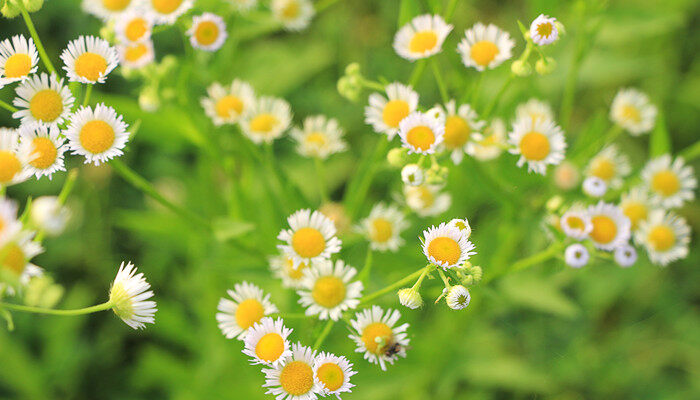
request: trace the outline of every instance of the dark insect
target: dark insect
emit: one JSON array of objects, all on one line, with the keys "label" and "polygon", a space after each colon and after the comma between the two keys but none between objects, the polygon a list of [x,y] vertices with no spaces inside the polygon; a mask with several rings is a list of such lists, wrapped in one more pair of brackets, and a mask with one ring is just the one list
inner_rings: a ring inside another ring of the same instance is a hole
[{"label": "dark insect", "polygon": [[399,353],[403,348],[399,343],[388,343],[384,348],[384,353],[386,357],[393,357]]}]

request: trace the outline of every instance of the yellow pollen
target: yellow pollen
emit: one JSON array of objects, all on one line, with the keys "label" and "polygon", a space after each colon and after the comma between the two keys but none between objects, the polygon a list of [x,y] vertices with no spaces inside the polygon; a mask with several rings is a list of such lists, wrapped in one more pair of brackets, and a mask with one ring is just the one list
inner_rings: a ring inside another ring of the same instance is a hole
[{"label": "yellow pollen", "polygon": [[651,183],[651,187],[654,191],[663,195],[664,196],[670,196],[676,193],[680,190],[681,183],[677,175],[673,171],[669,170],[664,170],[656,173],[652,178]]},{"label": "yellow pollen", "polygon": [[499,49],[496,44],[487,40],[476,42],[471,48],[470,51],[470,56],[478,66],[485,67],[491,63],[499,53]]},{"label": "yellow pollen", "polygon": [[313,132],[306,136],[306,142],[317,146],[320,147],[324,146],[327,142],[326,136],[324,133],[320,132]]},{"label": "yellow pollen", "polygon": [[235,317],[237,325],[242,329],[245,330],[249,328],[259,321],[264,315],[264,307],[257,299],[249,298],[239,303],[238,307],[236,308]]},{"label": "yellow pollen", "polygon": [[303,270],[309,266],[305,263],[301,263],[295,268],[293,263],[293,259],[287,258],[285,265],[285,269],[287,274],[291,279],[296,280],[300,280],[303,276]]},{"label": "yellow pollen", "polygon": [[183,1],[184,0],[151,0],[151,4],[156,11],[162,14],[169,14],[177,10]]},{"label": "yellow pollen", "polygon": [[452,150],[463,147],[468,140],[471,132],[471,129],[467,122],[462,118],[456,115],[447,117],[445,127],[444,143],[448,149]]},{"label": "yellow pollen", "polygon": [[611,160],[604,158],[598,158],[593,161],[590,170],[592,175],[597,177],[605,181],[608,181],[614,177],[616,172],[616,167],[615,163]]},{"label": "yellow pollen", "polygon": [[317,376],[324,387],[330,391],[335,391],[339,389],[343,385],[344,381],[344,375],[343,371],[337,364],[333,363],[325,363],[318,368],[317,372]]},{"label": "yellow pollen", "polygon": [[340,278],[333,276],[326,276],[318,279],[315,283],[311,294],[315,302],[326,308],[332,308],[337,306],[345,299],[346,291],[345,285]]},{"label": "yellow pollen", "polygon": [[437,260],[437,262],[444,263],[451,265],[455,265],[460,259],[461,251],[459,244],[454,239],[447,237],[438,237],[433,239],[428,246],[428,254]]},{"label": "yellow pollen", "polygon": [[79,134],[79,140],[84,149],[93,154],[99,154],[108,150],[113,144],[115,140],[115,131],[107,122],[100,120],[93,120],[84,124]]},{"label": "yellow pollen", "polygon": [[243,110],[244,105],[241,99],[233,95],[227,95],[218,100],[215,107],[217,115],[222,118],[230,118],[237,115],[240,115]]},{"label": "yellow pollen", "polygon": [[585,224],[583,220],[580,218],[576,216],[568,216],[566,220],[567,225],[572,229],[578,230],[582,230],[585,228]]},{"label": "yellow pollen", "polygon": [[21,275],[25,268],[27,262],[26,257],[21,247],[15,243],[11,243],[4,248],[5,249],[0,250],[0,255],[2,255],[2,262],[0,266],[1,267],[10,271],[17,275]]},{"label": "yellow pollen", "polygon": [[625,105],[621,107],[621,114],[622,118],[626,120],[630,120],[635,123],[641,122],[641,116],[640,112],[636,106],[630,105]]},{"label": "yellow pollen", "polygon": [[281,10],[281,14],[284,18],[288,19],[292,19],[296,18],[299,14],[300,11],[298,2],[296,1],[291,1]]},{"label": "yellow pollen", "polygon": [[57,153],[56,147],[50,139],[45,137],[37,137],[32,141],[33,149],[32,154],[33,160],[29,163],[37,169],[46,169],[53,165],[56,159]]},{"label": "yellow pollen", "polygon": [[409,131],[406,136],[406,141],[412,146],[421,151],[428,151],[435,142],[435,135],[429,127],[425,126],[416,126]]},{"label": "yellow pollen", "polygon": [[519,145],[521,153],[525,159],[533,161],[540,161],[545,159],[550,154],[550,146],[549,139],[543,134],[538,132],[532,131],[523,136]]},{"label": "yellow pollen", "polygon": [[312,258],[321,254],[326,246],[325,239],[319,230],[309,227],[305,227],[296,231],[293,235],[291,241],[292,247],[297,254],[303,258]]},{"label": "yellow pollen", "polygon": [[219,28],[217,24],[211,21],[204,21],[199,23],[194,33],[195,37],[200,44],[206,46],[213,44],[216,41],[220,34]]},{"label": "yellow pollen", "polygon": [[553,27],[551,23],[547,22],[546,23],[542,23],[537,26],[536,30],[538,34],[542,37],[547,38],[551,35],[553,31]]},{"label": "yellow pollen", "polygon": [[136,62],[148,53],[148,48],[144,43],[140,43],[130,46],[128,46],[125,52],[125,59],[131,62]]},{"label": "yellow pollen", "polygon": [[146,22],[143,18],[138,17],[131,20],[127,25],[125,29],[125,35],[129,41],[135,42],[142,38],[146,33],[148,29],[148,26]]},{"label": "yellow pollen", "polygon": [[14,178],[22,169],[22,165],[20,161],[14,153],[6,150],[0,150],[0,184],[5,184],[11,182]]},{"label": "yellow pollen", "polygon": [[59,118],[63,111],[63,100],[59,93],[51,89],[44,89],[34,94],[29,103],[29,110],[33,117],[38,120],[44,122],[52,122],[58,118]]},{"label": "yellow pollen", "polygon": [[279,122],[277,118],[273,115],[269,114],[261,114],[254,117],[250,122],[250,127],[253,131],[265,133],[270,133],[273,129]]},{"label": "yellow pollen", "polygon": [[294,396],[301,396],[310,392],[314,384],[314,380],[313,371],[310,365],[302,361],[292,361],[283,367],[279,379],[282,389],[288,394]]},{"label": "yellow pollen", "polygon": [[393,232],[393,224],[385,218],[379,217],[372,220],[371,240],[378,243],[384,243],[388,241],[392,236]]},{"label": "yellow pollen", "polygon": [[370,324],[363,330],[361,338],[366,349],[370,352],[376,354],[382,354],[384,345],[381,348],[377,342],[377,338],[381,339],[380,341],[386,344],[390,343],[393,337],[392,329],[384,323],[380,322],[375,322]]},{"label": "yellow pollen", "polygon": [[131,2],[131,0],[102,0],[102,3],[104,7],[108,10],[113,11],[121,11],[127,8]]},{"label": "yellow pollen", "polygon": [[593,226],[590,236],[595,242],[602,244],[607,244],[611,242],[616,238],[617,234],[617,227],[615,221],[611,218],[605,215],[598,215],[593,217],[592,217],[591,221]]},{"label": "yellow pollen", "polygon": [[424,31],[415,33],[411,40],[409,44],[409,50],[414,53],[423,53],[432,50],[436,46],[438,41],[438,37],[436,33],[432,31]]},{"label": "yellow pollen", "polygon": [[4,66],[5,70],[4,74],[8,78],[18,78],[23,77],[28,75],[31,69],[31,60],[30,56],[24,53],[16,53],[7,59]]},{"label": "yellow pollen", "polygon": [[406,101],[402,100],[392,100],[387,102],[383,110],[382,116],[385,124],[390,127],[394,128],[398,127],[399,123],[410,113],[409,105]]},{"label": "yellow pollen", "polygon": [[655,251],[666,251],[670,249],[675,245],[676,239],[674,231],[670,227],[663,225],[659,225],[652,228],[649,233],[647,238],[649,242]]},{"label": "yellow pollen", "polygon": [[622,209],[624,214],[630,219],[631,225],[633,230],[637,228],[639,223],[647,218],[648,211],[647,207],[643,203],[637,202],[630,202],[625,204]]},{"label": "yellow pollen", "polygon": [[277,333],[268,333],[261,338],[256,345],[255,350],[257,357],[266,362],[273,362],[279,359],[279,357],[284,353],[284,339]]},{"label": "yellow pollen", "polygon": [[90,52],[87,52],[80,55],[75,61],[74,68],[77,75],[90,81],[97,81],[105,72],[107,68],[107,60],[102,56],[98,54]]}]

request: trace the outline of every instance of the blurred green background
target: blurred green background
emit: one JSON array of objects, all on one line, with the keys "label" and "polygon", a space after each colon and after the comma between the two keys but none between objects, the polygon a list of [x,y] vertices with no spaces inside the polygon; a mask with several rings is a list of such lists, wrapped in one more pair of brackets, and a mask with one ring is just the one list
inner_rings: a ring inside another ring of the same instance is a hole
[{"label": "blurred green background", "polygon": [[[384,373],[355,354],[345,326],[337,324],[322,349],[349,357],[359,372],[352,380],[357,387],[347,399],[438,399],[545,398],[568,399],[700,399],[700,252],[694,238],[689,258],[663,269],[649,264],[643,255],[636,266],[627,270],[603,261],[572,271],[559,259],[474,289],[471,306],[461,313],[430,304],[418,311],[401,310],[410,326],[411,347],[407,356]],[[132,331],[109,312],[75,319],[15,313],[15,332],[0,329],[0,399],[266,399],[260,367],[249,366],[238,341],[225,340],[214,319],[218,299],[236,282],[246,279],[265,288],[282,311],[297,312],[296,296],[271,278],[267,265],[223,237],[213,237],[150,201],[106,167],[84,167],[72,156],[69,165],[81,169],[78,184],[69,202],[77,214],[71,229],[60,237],[45,240],[46,252],[33,260],[67,288],[60,308],[76,308],[103,301],[121,260],[133,260],[146,275],[154,289],[159,309],[155,324],[144,331]],[[250,81],[259,93],[283,96],[291,103],[297,124],[306,116],[321,113],[337,118],[346,129],[351,151],[330,158],[327,175],[336,200],[342,198],[345,181],[356,172],[358,160],[374,146],[377,136],[362,120],[367,93],[354,105],[338,95],[335,84],[348,63],[359,62],[367,76],[406,81],[413,67],[394,53],[390,43],[397,28],[399,1],[342,0],[316,17],[310,28],[300,33],[258,32],[260,25],[234,16],[226,1],[199,1],[196,8],[226,15],[234,39],[212,57],[198,53],[188,59],[177,28],[154,35],[157,55],[176,54],[180,63],[163,89],[175,95],[152,115],[138,109],[139,82],[113,73],[93,100],[110,103],[130,122],[143,121],[123,160],[175,201],[222,224],[238,216],[227,207],[237,192],[243,199],[243,218],[257,228],[245,232],[240,240],[261,245],[269,255],[275,253],[276,235],[286,222],[278,209],[293,210],[285,199],[266,196],[264,170],[249,161],[248,149],[230,128],[212,128],[197,103],[211,81],[228,82],[235,77]],[[458,3],[451,33],[440,59],[452,96],[459,97],[477,77],[475,70],[464,70],[454,50],[465,29],[479,21],[496,23],[517,39],[516,55],[524,48],[515,21],[529,22],[541,12],[555,16],[567,27],[567,34],[550,51],[560,65],[552,76],[518,79],[509,87],[496,114],[510,120],[516,104],[534,96],[551,102],[558,111],[571,61],[580,45],[583,53],[572,118],[566,132],[572,142],[580,132],[607,130],[606,112],[617,89],[631,85],[646,91],[662,111],[675,152],[697,141],[700,122],[699,2],[691,0],[590,2],[584,1],[462,1]],[[422,219],[412,216],[406,246],[397,254],[377,254],[369,293],[399,278],[424,264],[417,237],[425,226],[465,215],[472,223],[478,254],[474,259],[488,275],[546,247],[548,239],[541,228],[544,200],[555,192],[548,178],[530,175],[515,166],[516,157],[505,155],[483,166],[487,175],[476,175],[471,162],[452,169],[448,186],[454,205],[440,218]],[[100,21],[81,12],[77,0],[53,0],[32,17],[54,63],[67,42],[82,34],[98,34]],[[318,205],[311,162],[296,155],[289,137],[276,143],[277,161],[311,199],[310,208]],[[374,202],[389,199],[400,190],[398,171],[382,164],[361,213],[366,215]],[[29,195],[58,194],[65,174],[51,180],[33,181],[8,189],[8,195],[21,202]],[[638,170],[647,158],[648,136],[618,139]],[[497,176],[517,191],[522,208],[494,195],[483,176]],[[294,320],[292,339],[311,345],[322,324]],[[509,70],[506,66],[486,75],[479,107],[494,95]],[[367,245],[350,238],[340,256],[352,265],[362,266]],[[439,97],[432,75],[425,73],[418,86],[423,107],[430,107]],[[680,210],[696,233],[700,227],[700,206],[695,201]],[[20,19],[0,19],[1,38],[26,31]],[[388,295],[378,301],[384,307],[399,307],[396,297]],[[442,286],[432,281],[423,297],[437,296]],[[17,126],[4,111],[0,116],[2,126]],[[0,98],[11,101],[13,90],[5,87]],[[435,1],[416,1],[424,9]],[[216,143],[222,151],[216,153],[207,143]],[[240,179],[240,188],[233,185],[232,174]]]}]

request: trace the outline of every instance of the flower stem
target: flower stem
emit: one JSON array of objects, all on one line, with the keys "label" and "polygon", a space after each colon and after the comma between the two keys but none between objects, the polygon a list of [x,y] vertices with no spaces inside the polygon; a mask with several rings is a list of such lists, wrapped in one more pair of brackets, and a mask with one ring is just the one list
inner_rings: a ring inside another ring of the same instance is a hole
[{"label": "flower stem", "polygon": [[457,3],[458,5],[459,0],[450,0],[446,7],[445,8],[444,17],[446,22],[449,22],[452,18],[456,9]]},{"label": "flower stem", "polygon": [[0,107],[5,109],[13,113],[18,111],[18,109],[10,104],[0,100]]},{"label": "flower stem", "polygon": [[317,177],[317,181],[318,189],[320,194],[321,204],[329,203],[329,197],[327,185],[326,186],[325,171],[323,161],[320,157],[314,157],[315,170]]},{"label": "flower stem", "polygon": [[449,97],[447,89],[439,67],[434,57],[430,58],[430,62],[436,81],[443,103],[445,104],[449,101]]},{"label": "flower stem", "polygon": [[420,59],[422,60],[418,60],[411,75],[409,82],[409,86],[415,88],[415,87],[419,81],[426,67],[426,60],[424,59]]},{"label": "flower stem", "polygon": [[329,334],[335,322],[331,319],[329,319],[326,323],[318,338],[317,339],[314,344],[313,347],[314,350],[318,350],[326,338]]},{"label": "flower stem", "polygon": [[34,25],[29,14],[26,9],[22,1],[15,2],[20,9],[21,14],[37,48],[41,59],[48,71],[52,74],[56,74],[56,71],[44,48]]},{"label": "flower stem", "polygon": [[486,108],[481,118],[485,120],[489,118],[491,114],[497,106],[502,96],[514,78],[514,74],[510,73],[500,89],[492,100]]},{"label": "flower stem", "polygon": [[24,312],[43,314],[67,316],[75,316],[93,313],[111,309],[113,305],[111,301],[107,301],[107,302],[93,306],[79,309],[67,310],[61,310],[28,306],[21,305],[2,302],[0,302],[0,308],[4,308],[10,310]]},{"label": "flower stem", "polygon": [[357,279],[366,285],[370,275],[373,259],[373,252],[371,248],[371,244],[369,244],[368,247],[365,262],[363,268],[359,273]]},{"label": "flower stem", "polygon": [[689,162],[694,160],[699,157],[700,157],[700,141],[696,141],[695,143],[689,146],[679,153],[679,156],[683,158],[686,162]]},{"label": "flower stem", "polygon": [[432,264],[424,267],[389,285],[384,288],[365,296],[360,299],[360,304],[368,303],[373,300],[397,289],[404,286],[425,273],[432,267]]},{"label": "flower stem", "polygon": [[92,92],[93,86],[92,84],[87,84],[86,90],[85,91],[85,95],[82,104],[83,107],[87,105],[88,103]]},{"label": "flower stem", "polygon": [[372,180],[376,171],[381,163],[380,158],[385,154],[390,142],[383,134],[379,139],[379,143],[375,144],[375,153],[366,152],[367,156],[361,163],[357,173],[350,182],[346,190],[345,198],[345,202],[347,209],[348,216],[353,219],[360,205],[359,203],[364,199],[371,185]]},{"label": "flower stem", "polygon": [[[61,191],[58,196],[57,200],[59,205],[63,206],[74,185],[77,178],[78,173],[78,169],[72,169],[68,174],[65,180]],[[40,243],[42,242],[46,233],[43,229],[39,230],[34,239],[35,242]]]},{"label": "flower stem", "polygon": [[519,260],[512,264],[511,268],[499,272],[495,274],[486,276],[483,280],[483,283],[487,283],[493,280],[514,272],[521,271],[546,261],[554,257],[564,248],[565,242],[561,241],[552,244],[547,248],[526,258]]}]

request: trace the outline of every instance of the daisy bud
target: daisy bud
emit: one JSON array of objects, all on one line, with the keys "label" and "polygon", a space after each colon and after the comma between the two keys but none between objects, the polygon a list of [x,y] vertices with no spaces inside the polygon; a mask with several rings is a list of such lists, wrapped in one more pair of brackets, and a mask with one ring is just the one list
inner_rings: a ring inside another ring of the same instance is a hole
[{"label": "daisy bud", "polygon": [[45,275],[30,278],[25,290],[24,295],[24,303],[29,306],[45,308],[53,308],[63,296],[64,290],[62,286],[54,283],[53,279]]},{"label": "daisy bud", "polygon": [[511,72],[517,76],[524,77],[529,76],[532,72],[532,68],[528,61],[522,60],[515,60],[511,65]]},{"label": "daisy bud", "polygon": [[614,258],[617,264],[622,267],[625,268],[631,267],[637,260],[637,253],[635,248],[629,244],[625,244],[615,249],[614,254]]},{"label": "daisy bud", "polygon": [[398,291],[399,300],[402,305],[411,309],[417,309],[423,305],[423,301],[421,296],[419,292],[412,288],[405,288]]},{"label": "daisy bud", "polygon": [[407,185],[414,186],[418,186],[422,184],[425,180],[424,171],[416,164],[408,164],[402,169],[401,173],[402,181]]},{"label": "daisy bud", "polygon": [[546,203],[546,209],[550,212],[554,212],[558,210],[562,205],[564,201],[564,200],[561,196],[557,195],[549,199]]},{"label": "daisy bud", "polygon": [[536,63],[535,68],[538,74],[543,75],[547,75],[552,73],[557,67],[557,61],[550,57],[546,57],[546,59],[540,58]]},{"label": "daisy bud", "polygon": [[337,89],[340,95],[344,97],[349,100],[354,102],[358,100],[361,93],[362,88],[357,79],[352,77],[344,76],[339,79],[337,85]]},{"label": "daisy bud", "polygon": [[38,11],[43,7],[44,1],[45,0],[23,0],[25,7],[26,8],[28,12],[34,12]]},{"label": "daisy bud", "polygon": [[425,179],[428,184],[439,185],[445,183],[447,177],[448,171],[447,167],[442,167],[435,165],[426,171]]},{"label": "daisy bud", "polygon": [[395,167],[400,167],[404,165],[408,160],[408,149],[401,147],[397,147],[399,148],[394,148],[389,151],[387,155],[387,160],[389,164]]},{"label": "daisy bud", "polygon": [[36,199],[32,202],[30,212],[30,219],[33,224],[51,236],[56,236],[63,232],[70,218],[70,211],[58,201],[58,198],[54,196],[44,196]]},{"label": "daisy bud", "polygon": [[586,247],[579,243],[575,243],[567,247],[565,251],[565,260],[566,264],[573,268],[580,268],[584,266],[588,263],[590,256],[588,251]]},{"label": "daisy bud", "polygon": [[470,295],[466,287],[461,285],[457,285],[450,288],[448,293],[446,296],[446,302],[449,307],[454,310],[460,310],[465,308],[469,305],[470,301]]},{"label": "daisy bud", "polygon": [[349,76],[354,76],[361,75],[361,72],[359,63],[355,62],[348,65],[345,70],[345,74]]},{"label": "daisy bud", "polygon": [[472,277],[474,282],[472,283],[477,283],[481,280],[483,275],[483,271],[481,267],[479,266],[472,266],[468,268],[467,269],[467,273],[468,273],[470,277]]},{"label": "daisy bud", "polygon": [[4,17],[9,19],[14,18],[20,14],[20,8],[16,5],[9,1],[5,1],[0,10],[0,12]]},{"label": "daisy bud", "polygon": [[585,179],[582,186],[582,189],[584,193],[592,197],[597,198],[602,197],[607,191],[607,184],[600,178],[594,176],[590,176]]},{"label": "daisy bud", "polygon": [[157,111],[160,106],[160,101],[158,91],[155,87],[151,86],[146,86],[141,92],[138,99],[140,107],[144,110],[148,112],[153,112]]}]

